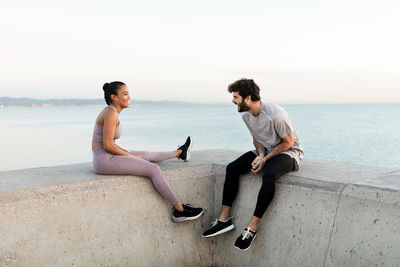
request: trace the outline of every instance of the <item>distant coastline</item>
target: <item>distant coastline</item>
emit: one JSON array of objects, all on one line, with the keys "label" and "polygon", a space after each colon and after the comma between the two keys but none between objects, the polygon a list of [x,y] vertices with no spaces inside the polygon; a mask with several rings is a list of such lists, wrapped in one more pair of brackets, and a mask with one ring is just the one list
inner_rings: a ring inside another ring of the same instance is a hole
[{"label": "distant coastline", "polygon": [[[48,107],[71,106],[84,106],[99,105],[104,106],[105,104],[104,99],[90,99],[68,98],[39,99],[31,98],[20,98],[4,97],[0,97],[0,108],[13,107]],[[158,105],[156,106],[165,105],[180,105],[184,106],[191,105],[231,105],[231,102],[221,103],[197,103],[181,101],[174,101],[168,100],[158,101],[142,100],[134,99],[133,101],[134,105]],[[298,106],[309,105],[313,106],[330,105],[399,105],[400,103],[393,102],[395,103],[279,103],[280,105],[287,106]]]},{"label": "distant coastline", "polygon": [[[96,105],[105,105],[104,99],[74,99],[70,98],[60,99],[44,99],[24,98],[20,98],[0,97],[0,108],[7,107],[42,107],[65,106],[73,106]],[[135,104],[152,105],[193,105],[194,103],[179,101],[159,101],[137,100],[135,98],[134,102]]]}]

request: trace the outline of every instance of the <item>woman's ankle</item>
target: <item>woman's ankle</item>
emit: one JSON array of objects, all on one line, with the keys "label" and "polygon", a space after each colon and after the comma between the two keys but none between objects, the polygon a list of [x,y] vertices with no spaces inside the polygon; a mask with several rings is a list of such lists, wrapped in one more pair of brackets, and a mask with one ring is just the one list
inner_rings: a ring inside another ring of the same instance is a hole
[{"label": "woman's ankle", "polygon": [[172,206],[177,210],[181,212],[183,211],[183,207],[181,202],[179,201]]}]

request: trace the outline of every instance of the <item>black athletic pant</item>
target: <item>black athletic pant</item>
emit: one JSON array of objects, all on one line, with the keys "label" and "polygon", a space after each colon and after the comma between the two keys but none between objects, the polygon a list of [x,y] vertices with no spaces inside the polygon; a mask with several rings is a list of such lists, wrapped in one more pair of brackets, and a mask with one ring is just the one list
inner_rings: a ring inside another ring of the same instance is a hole
[{"label": "black athletic pant", "polygon": [[[275,195],[275,181],[284,174],[296,169],[296,161],[287,154],[280,154],[267,161],[263,170],[262,181],[262,185],[259,191],[256,207],[254,212],[254,216],[261,218]],[[256,157],[255,153],[250,151],[239,157],[239,158],[227,165],[226,172],[226,176],[224,185],[222,205],[228,206],[232,206],[234,200],[237,194],[239,186],[239,176],[250,171],[251,169],[251,164]]]}]

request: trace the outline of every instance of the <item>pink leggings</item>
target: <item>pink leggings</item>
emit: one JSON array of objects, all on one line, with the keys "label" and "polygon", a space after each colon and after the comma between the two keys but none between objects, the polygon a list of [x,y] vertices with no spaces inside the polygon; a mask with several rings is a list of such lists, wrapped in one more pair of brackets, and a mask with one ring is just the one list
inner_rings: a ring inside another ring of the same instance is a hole
[{"label": "pink leggings", "polygon": [[124,174],[150,177],[157,191],[169,202],[174,205],[178,201],[162,172],[159,166],[151,162],[159,162],[174,158],[176,157],[176,151],[166,152],[157,152],[135,151],[129,151],[130,153],[142,155],[142,159],[140,159],[130,156],[113,155],[105,151],[102,146],[98,146],[93,149],[93,163],[94,171],[99,174],[103,174],[124,175]]}]

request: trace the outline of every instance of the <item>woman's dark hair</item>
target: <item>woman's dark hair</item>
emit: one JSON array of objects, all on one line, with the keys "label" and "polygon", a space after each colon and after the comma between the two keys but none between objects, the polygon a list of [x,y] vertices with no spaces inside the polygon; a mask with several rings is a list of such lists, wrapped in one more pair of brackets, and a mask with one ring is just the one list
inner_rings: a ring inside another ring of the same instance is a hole
[{"label": "woman's dark hair", "polygon": [[252,101],[260,101],[260,99],[261,99],[259,94],[260,90],[258,86],[252,79],[247,79],[243,78],[239,80],[238,80],[233,83],[229,85],[228,90],[230,93],[235,92],[239,92],[239,95],[243,98],[245,98],[250,95]]},{"label": "woman's dark hair", "polygon": [[103,85],[104,97],[105,101],[107,104],[108,105],[112,104],[111,97],[112,94],[117,95],[117,91],[119,90],[121,86],[126,85],[122,82],[118,81],[114,81],[110,83],[106,83]]}]

